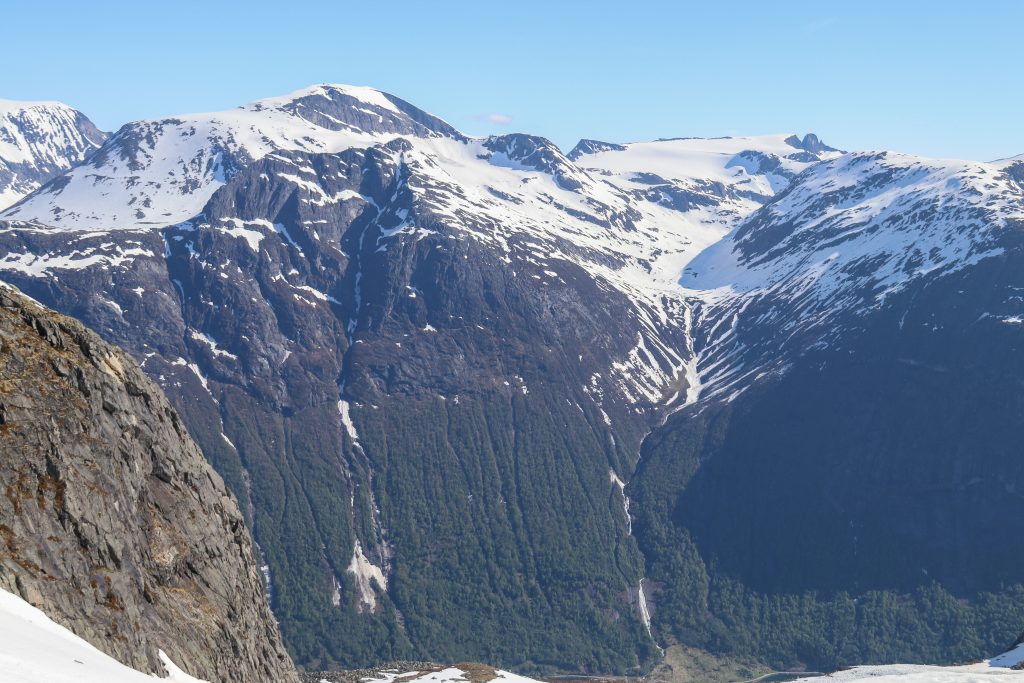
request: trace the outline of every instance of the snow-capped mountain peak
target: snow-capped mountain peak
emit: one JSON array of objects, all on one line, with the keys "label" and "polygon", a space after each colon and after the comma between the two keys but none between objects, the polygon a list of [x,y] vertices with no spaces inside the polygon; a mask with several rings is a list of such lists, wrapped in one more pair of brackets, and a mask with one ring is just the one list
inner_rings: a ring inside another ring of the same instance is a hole
[{"label": "snow-capped mountain peak", "polygon": [[[778,259],[802,258],[808,254],[835,253],[835,265],[846,263],[862,252],[874,260],[884,253],[892,258],[873,268],[870,274],[881,288],[898,285],[918,273],[928,273],[945,264],[962,265],[963,258],[982,250],[991,231],[1011,220],[1024,220],[1024,190],[997,164],[925,159],[911,155],[888,152],[858,152],[828,160],[800,177],[790,188],[740,226],[732,238],[715,248],[718,253],[730,252],[745,274],[714,272],[717,254],[710,251],[692,265],[683,282],[711,284],[714,279],[736,291],[770,286],[795,268],[781,267]],[[761,272],[768,280],[746,277]]]},{"label": "snow-capped mountain peak", "polygon": [[347,130],[366,133],[394,133],[424,137],[437,136],[462,138],[462,134],[445,122],[392,95],[370,87],[339,84],[318,84],[292,92],[287,95],[262,99],[239,107],[242,111],[261,112],[274,111],[285,112],[325,129],[335,131]]},{"label": "snow-capped mountain peak", "polygon": [[194,216],[216,190],[244,166],[275,151],[338,152],[348,148],[373,146],[397,137],[462,137],[453,127],[399,99],[370,88],[336,85],[317,85],[280,97],[264,99],[226,111],[140,121],[124,125],[85,163],[57,179],[40,192],[2,214],[6,218],[29,221],[66,230],[147,229],[176,223]]},{"label": "snow-capped mountain peak", "polygon": [[106,134],[100,131],[80,112],[60,102],[34,102],[0,99],[0,209],[5,208],[27,195],[55,176],[81,161],[104,141]]}]

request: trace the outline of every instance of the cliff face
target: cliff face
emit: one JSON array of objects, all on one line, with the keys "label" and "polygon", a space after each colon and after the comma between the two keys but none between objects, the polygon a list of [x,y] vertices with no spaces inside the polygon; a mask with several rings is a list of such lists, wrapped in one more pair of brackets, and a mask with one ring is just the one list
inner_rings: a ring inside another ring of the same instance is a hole
[{"label": "cliff face", "polygon": [[236,503],[189,436],[161,391],[126,354],[107,344],[76,321],[43,308],[9,288],[0,291],[0,587],[15,592],[82,637],[134,669],[163,673],[158,648],[190,674],[209,681],[240,683],[296,680],[291,661],[281,645],[277,627],[265,600],[250,538]]}]

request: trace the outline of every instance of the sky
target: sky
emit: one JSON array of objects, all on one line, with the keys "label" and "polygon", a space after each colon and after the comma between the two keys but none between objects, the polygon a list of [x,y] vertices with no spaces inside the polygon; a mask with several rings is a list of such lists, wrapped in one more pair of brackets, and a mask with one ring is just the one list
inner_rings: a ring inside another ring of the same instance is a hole
[{"label": "sky", "polygon": [[398,96],[473,135],[522,131],[547,137],[567,150],[581,138],[626,142],[666,137],[815,132],[830,145],[850,150],[889,149],[936,157],[990,160],[1024,153],[1024,80],[1019,47],[1024,21],[1024,2],[923,0],[834,2],[725,0],[712,2],[476,0],[364,1],[130,2],[51,0],[11,3],[3,9],[5,67],[0,72],[0,99],[61,100],[85,112],[101,129],[112,130],[131,120],[222,109],[322,82],[368,85]]}]

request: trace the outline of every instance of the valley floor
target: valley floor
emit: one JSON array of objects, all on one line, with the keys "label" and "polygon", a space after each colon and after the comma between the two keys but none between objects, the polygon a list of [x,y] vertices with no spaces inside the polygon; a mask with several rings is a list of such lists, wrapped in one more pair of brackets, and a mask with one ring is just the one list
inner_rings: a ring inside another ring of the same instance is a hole
[{"label": "valley floor", "polygon": [[[887,665],[855,667],[830,674],[821,678],[821,683],[851,683],[870,679],[872,683],[1016,683],[1024,680],[1024,671],[996,664],[1000,657],[988,661],[972,664],[952,666],[906,665]],[[1019,653],[1018,657],[1024,660],[1024,653]],[[798,679],[806,682],[812,679]]]},{"label": "valley floor", "polygon": [[[0,591],[0,677],[6,683],[152,683],[154,677],[126,667],[51,620],[42,612],[11,593]],[[819,677],[816,683],[854,683],[870,679],[871,683],[1024,683],[1024,657],[1024,644],[988,661],[956,666],[890,665],[855,667]],[[404,662],[384,668],[342,672],[311,672],[302,675],[304,683],[539,683],[533,679],[479,664],[459,664],[447,667],[421,663]],[[645,679],[613,679],[663,683],[674,681],[738,680],[744,672],[754,674],[750,680],[767,680],[762,672],[752,672],[737,662],[712,661],[684,648],[674,647],[667,652],[666,662]],[[169,683],[204,683],[185,673],[161,652]],[[815,679],[802,677],[794,683],[803,683]]]}]

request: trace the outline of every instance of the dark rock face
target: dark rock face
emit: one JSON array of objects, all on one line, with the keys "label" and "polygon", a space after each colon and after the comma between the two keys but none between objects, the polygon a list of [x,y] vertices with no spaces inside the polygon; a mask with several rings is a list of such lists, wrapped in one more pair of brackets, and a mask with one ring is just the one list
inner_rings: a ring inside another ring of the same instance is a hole
[{"label": "dark rock face", "polygon": [[702,207],[718,207],[724,199],[735,199],[741,195],[732,188],[716,181],[692,181],[683,187],[654,173],[644,172],[635,174],[631,180],[648,187],[630,192],[633,197],[655,203],[682,212],[687,212]]},{"label": "dark rock face", "polygon": [[783,168],[780,160],[777,156],[755,151],[744,151],[735,156],[726,167],[742,166],[747,169],[749,173],[774,173],[791,179],[795,174],[786,172]]},{"label": "dark rock face", "polygon": [[578,142],[570,152],[566,155],[568,159],[575,161],[584,155],[604,151],[622,151],[626,149],[624,145],[595,140],[583,139]]},{"label": "dark rock face", "polygon": [[585,186],[580,176],[585,175],[569,161],[555,145],[545,138],[523,134],[511,134],[488,138],[483,145],[492,152],[503,155],[506,163],[514,163],[546,173],[552,176],[560,187],[577,192]]},{"label": "dark rock face", "polygon": [[790,136],[785,142],[794,147],[805,151],[811,154],[819,154],[823,152],[838,152],[839,150],[827,145],[820,140],[816,134],[812,133],[807,133],[802,139],[795,135]]},{"label": "dark rock face", "polygon": [[74,320],[47,310],[8,288],[0,290],[0,432],[3,442],[0,476],[4,487],[0,502],[0,587],[16,593],[114,658],[141,671],[164,672],[157,653],[163,649],[175,663],[193,675],[212,682],[264,682],[297,680],[263,593],[249,535],[235,501],[190,438],[161,391],[126,354],[105,343]]},{"label": "dark rock face", "polygon": [[1006,167],[1005,171],[1013,180],[1019,184],[1024,184],[1024,161],[1015,161]]},{"label": "dark rock face", "polygon": [[381,104],[368,108],[366,102],[347,92],[329,84],[321,85],[318,93],[296,98],[282,108],[320,127],[332,130],[372,130],[379,133],[390,133],[423,137],[440,136],[464,139],[462,134],[444,121],[425,112],[399,98],[386,93],[380,93]]}]

